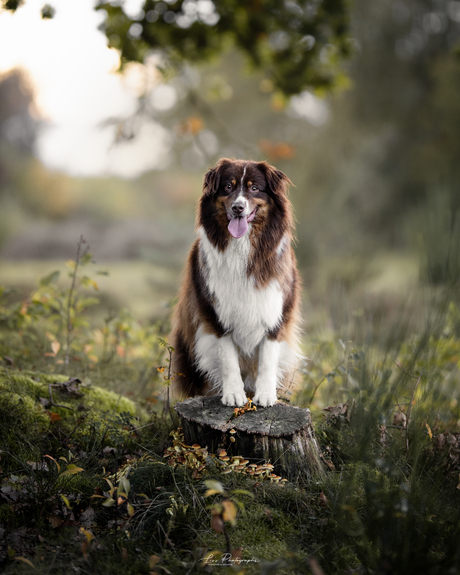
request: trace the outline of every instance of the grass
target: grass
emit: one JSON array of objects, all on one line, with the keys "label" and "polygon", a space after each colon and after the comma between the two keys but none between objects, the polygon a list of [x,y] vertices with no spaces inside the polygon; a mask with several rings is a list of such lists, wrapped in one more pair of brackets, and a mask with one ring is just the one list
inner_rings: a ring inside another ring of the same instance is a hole
[{"label": "grass", "polygon": [[[214,573],[277,574],[457,574],[460,568],[460,390],[458,386],[460,359],[460,314],[458,290],[438,287],[428,299],[427,290],[407,307],[387,318],[385,307],[368,306],[344,284],[336,307],[341,308],[326,330],[307,336],[310,360],[302,370],[302,383],[290,398],[296,405],[312,407],[316,434],[328,466],[326,475],[311,482],[301,476],[283,486],[233,473],[222,475],[209,457],[199,474],[181,462],[171,463],[163,455],[180,423],[173,417],[161,414],[161,375],[157,369],[164,360],[158,340],[167,334],[167,325],[146,313],[141,320],[121,310],[104,322],[102,313],[89,317],[86,292],[94,288],[92,277],[98,278],[100,292],[115,276],[87,276],[82,262],[72,291],[65,280],[47,275],[29,295],[22,290],[20,302],[6,292],[0,307],[0,511],[0,567],[5,573],[82,574]],[[230,545],[235,561],[232,567],[203,562],[205,557],[218,557]],[[219,482],[227,495],[206,493],[205,481]],[[237,515],[224,515],[224,500],[232,501]],[[213,519],[216,514],[224,520],[225,530]],[[69,300],[73,327],[68,332]]]},{"label": "grass", "polygon": [[[95,267],[99,270],[108,271],[108,275],[97,275],[97,281],[102,295],[100,308],[93,317],[93,321],[98,321],[109,309],[129,307],[135,317],[157,318],[165,315],[166,307],[176,292],[179,279],[180,271],[166,267],[162,267],[148,262],[135,260],[122,262],[98,263]],[[4,287],[15,290],[17,295],[25,297],[37,284],[37,278],[43,277],[54,270],[66,271],[65,265],[61,262],[45,261],[20,261],[0,260],[1,283]]]}]

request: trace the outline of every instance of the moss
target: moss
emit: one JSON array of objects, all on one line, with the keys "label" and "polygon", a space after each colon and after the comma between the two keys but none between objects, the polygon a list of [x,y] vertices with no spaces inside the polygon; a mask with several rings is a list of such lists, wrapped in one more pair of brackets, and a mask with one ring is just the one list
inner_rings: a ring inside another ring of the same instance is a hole
[{"label": "moss", "polygon": [[[21,421],[26,420],[29,424],[32,420],[39,423],[41,432],[49,427],[49,417],[39,398],[42,398],[44,405],[50,399],[49,384],[66,382],[69,378],[62,375],[50,375],[32,372],[17,372],[0,367],[0,413],[5,414],[11,409],[20,409]],[[106,419],[106,414],[115,414],[128,413],[132,416],[136,415],[144,420],[148,417],[146,412],[129,399],[113,392],[94,386],[87,386],[81,385],[78,390],[84,395],[80,397],[74,397],[70,394],[51,388],[54,404],[49,406],[48,410],[58,413],[68,424],[73,426],[80,417],[82,412],[90,412],[95,418]]]},{"label": "moss", "polygon": [[131,400],[112,391],[106,390],[99,387],[90,387],[92,388],[83,389],[85,396],[84,405],[92,410],[104,413],[120,413],[127,412],[135,416],[138,413],[144,414],[140,408],[134,404]]},{"label": "moss", "polygon": [[65,393],[56,388],[52,388],[53,405],[46,405],[50,398],[49,385],[58,382],[62,383],[69,380],[68,376],[58,375],[50,375],[28,371],[17,371],[0,367],[0,446],[4,471],[13,470],[17,473],[25,465],[24,461],[39,461],[45,453],[55,452],[64,443],[69,447],[82,445],[85,451],[97,452],[105,444],[126,444],[130,437],[130,428],[125,422],[126,418],[123,413],[144,421],[148,418],[146,412],[127,398],[95,386],[78,386],[82,396],[73,397],[71,393]]}]

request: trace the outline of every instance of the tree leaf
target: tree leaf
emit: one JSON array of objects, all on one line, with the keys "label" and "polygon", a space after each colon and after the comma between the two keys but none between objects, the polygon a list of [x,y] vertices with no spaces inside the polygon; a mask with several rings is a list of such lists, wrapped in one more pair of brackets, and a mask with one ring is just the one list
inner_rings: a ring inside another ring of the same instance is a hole
[{"label": "tree leaf", "polygon": [[85,470],[82,468],[80,468],[73,464],[69,464],[68,466],[67,464],[67,469],[59,475],[59,478],[65,476],[73,475],[81,472]]},{"label": "tree leaf", "polygon": [[234,503],[230,500],[225,500],[222,502],[223,508],[224,506],[224,511],[222,516],[224,520],[230,522],[232,526],[236,526],[237,509]]},{"label": "tree leaf", "polygon": [[72,510],[72,508],[70,504],[69,499],[65,496],[61,494],[61,497],[64,502],[66,506],[69,510]]},{"label": "tree leaf", "polygon": [[125,477],[123,477],[119,480],[119,484],[118,489],[124,492],[125,495],[126,493],[126,497],[127,497],[130,491],[130,484],[129,480]]},{"label": "tree leaf", "polygon": [[220,515],[213,515],[211,519],[211,526],[214,531],[218,533],[222,533],[224,529],[224,523]]},{"label": "tree leaf", "polygon": [[[206,497],[214,493],[219,493],[223,494],[225,491],[223,486],[220,482],[213,480],[205,480],[204,483],[208,490],[205,494],[205,498]],[[208,493],[208,491],[212,491],[212,493]]]},{"label": "tree leaf", "polygon": [[89,531],[84,528],[85,527],[80,527],[79,532],[85,535],[87,542],[89,543],[94,539],[94,535]]},{"label": "tree leaf", "polygon": [[51,347],[54,354],[56,356],[59,351],[61,346],[59,342],[58,341],[54,341],[51,343]]},{"label": "tree leaf", "polygon": [[39,285],[42,286],[47,286],[51,284],[52,283],[56,283],[60,275],[60,271],[56,270],[44,277],[39,280]]},{"label": "tree leaf", "polygon": [[231,494],[246,495],[250,496],[252,498],[256,497],[255,496],[254,494],[249,491],[242,489],[236,489],[231,491]]}]

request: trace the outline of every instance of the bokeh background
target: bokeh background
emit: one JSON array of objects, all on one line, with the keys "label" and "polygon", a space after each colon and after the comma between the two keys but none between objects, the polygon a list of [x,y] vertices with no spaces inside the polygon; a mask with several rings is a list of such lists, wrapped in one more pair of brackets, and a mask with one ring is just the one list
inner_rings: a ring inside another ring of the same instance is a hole
[{"label": "bokeh background", "polygon": [[[417,323],[420,296],[447,283],[458,283],[460,276],[460,192],[460,2],[456,0],[355,0],[349,4],[348,58],[339,59],[340,75],[334,86],[313,86],[287,97],[241,51],[229,44],[199,62],[183,60],[173,70],[166,68],[160,51],[148,53],[143,64],[120,59],[121,37],[104,33],[109,15],[114,23],[109,7],[95,12],[93,0],[55,0],[45,7],[42,0],[27,0],[12,11],[8,0],[0,11],[0,283],[15,290],[7,295],[10,300],[25,298],[40,278],[74,257],[80,235],[89,245],[98,269],[109,273],[98,278],[100,303],[92,310],[99,319],[110,310],[127,308],[144,323],[166,321],[179,284],[181,270],[194,234],[195,204],[200,195],[204,173],[221,156],[265,159],[286,173],[295,184],[290,193],[297,221],[297,254],[304,283],[305,352],[309,355],[312,339],[325,330],[355,341],[363,336],[356,326],[363,314],[377,318],[381,326],[392,325],[403,309],[411,309],[409,322]],[[146,16],[140,0],[123,3],[124,13],[134,21],[125,34],[133,41],[139,36],[138,21],[167,20],[169,2],[158,2]],[[195,5],[211,31],[217,22],[212,2],[201,0]],[[282,51],[289,38],[278,33],[269,39],[273,48]]]}]

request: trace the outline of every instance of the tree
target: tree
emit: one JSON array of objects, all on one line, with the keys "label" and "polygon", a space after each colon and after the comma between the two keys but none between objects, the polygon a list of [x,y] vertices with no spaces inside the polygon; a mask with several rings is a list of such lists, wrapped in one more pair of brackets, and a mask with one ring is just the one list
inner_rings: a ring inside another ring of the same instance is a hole
[{"label": "tree", "polygon": [[[135,18],[128,15],[122,3],[115,1],[99,3],[95,10],[105,10],[106,16],[102,28],[108,39],[109,45],[120,51],[122,66],[129,62],[144,62],[152,50],[158,51],[169,64],[185,61],[193,63],[208,61],[233,45],[244,53],[254,68],[264,70],[273,87],[286,96],[296,94],[307,88],[321,89],[327,91],[339,86],[344,81],[340,65],[350,54],[352,45],[349,38],[348,0],[291,0],[284,2],[272,0],[145,0],[142,10]],[[15,11],[24,0],[0,0],[4,8]],[[52,6],[44,5],[41,16],[48,18],[53,16]]]}]

